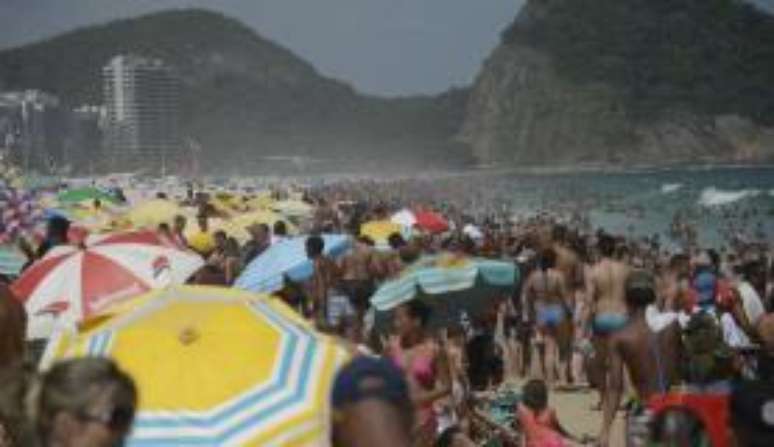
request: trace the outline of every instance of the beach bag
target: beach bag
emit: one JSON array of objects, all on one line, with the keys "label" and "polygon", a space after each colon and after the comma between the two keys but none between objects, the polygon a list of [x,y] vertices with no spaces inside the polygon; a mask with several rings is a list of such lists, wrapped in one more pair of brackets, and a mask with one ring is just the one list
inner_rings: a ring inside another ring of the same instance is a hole
[{"label": "beach bag", "polygon": [[733,374],[733,352],[724,340],[722,328],[716,318],[709,312],[700,311],[692,315],[682,332],[683,347],[686,360],[683,364],[683,377],[688,383],[699,384],[706,384],[716,381],[730,379]]}]

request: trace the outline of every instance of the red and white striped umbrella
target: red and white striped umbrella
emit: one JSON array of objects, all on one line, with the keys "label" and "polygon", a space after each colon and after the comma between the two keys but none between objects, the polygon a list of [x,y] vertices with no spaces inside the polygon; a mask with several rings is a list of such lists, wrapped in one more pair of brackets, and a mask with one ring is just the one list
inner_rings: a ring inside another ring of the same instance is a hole
[{"label": "red and white striped umbrella", "polygon": [[182,284],[203,265],[203,261],[198,255],[177,249],[152,232],[131,232],[89,236],[81,246],[70,245],[56,247],[22,274],[12,285],[13,293],[23,301],[30,317],[55,315],[77,321],[99,312],[111,303],[142,294],[152,289],[162,288],[172,284]]}]

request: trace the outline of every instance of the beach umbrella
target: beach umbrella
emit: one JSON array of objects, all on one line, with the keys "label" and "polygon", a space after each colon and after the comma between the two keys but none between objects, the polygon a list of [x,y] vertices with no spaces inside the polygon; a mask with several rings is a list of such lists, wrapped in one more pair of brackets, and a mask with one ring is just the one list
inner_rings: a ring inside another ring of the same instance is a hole
[{"label": "beach umbrella", "polygon": [[97,188],[89,187],[73,189],[60,193],[57,197],[57,201],[62,204],[70,204],[81,203],[85,201],[90,201],[99,200],[102,202],[107,202],[117,204],[118,202],[117,198],[106,192]]},{"label": "beach umbrella", "polygon": [[330,397],[336,372],[350,359],[347,352],[331,338],[320,334],[277,299],[225,288],[182,286],[154,292],[131,303],[131,309],[83,327],[79,331],[61,330],[51,339],[40,367],[46,369],[53,360],[86,356],[110,357],[132,376],[139,390],[139,404],[132,430],[126,442],[127,447],[154,446],[330,446],[332,410]]},{"label": "beach umbrella", "polygon": [[404,227],[402,227],[398,224],[387,220],[378,220],[365,223],[360,228],[360,234],[368,237],[374,241],[376,247],[381,250],[386,250],[390,249],[388,240],[390,236],[397,233],[402,235],[404,232]]},{"label": "beach umbrella", "polygon": [[383,283],[370,300],[377,317],[377,323],[386,321],[391,310],[414,299],[425,300],[433,309],[433,320],[436,325],[445,325],[458,321],[461,314],[476,315],[491,309],[493,304],[504,297],[509,296],[519,279],[519,272],[514,263],[461,256],[449,253],[445,253],[438,255],[424,257],[405,269],[398,278]]},{"label": "beach umbrella", "polygon": [[269,210],[259,210],[238,215],[228,220],[222,220],[212,225],[213,229],[225,231],[229,235],[241,242],[247,241],[251,237],[246,227],[258,223],[262,223],[267,225],[271,228],[277,221],[284,221],[290,235],[297,232],[297,228],[285,218],[279,214]]},{"label": "beach umbrella", "polygon": [[25,257],[15,246],[9,245],[2,245],[0,248],[0,274],[8,276],[17,276],[20,272],[23,266],[27,263],[27,259]]},{"label": "beach umbrella", "polygon": [[37,318],[41,318],[41,325],[47,327],[53,317],[76,321],[98,312],[113,302],[141,294],[150,290],[184,282],[204,264],[201,258],[194,254],[175,249],[152,232],[131,232],[106,235],[90,236],[79,246],[71,245],[55,247],[43,258],[27,269],[11,286],[13,293],[24,302],[33,328]]},{"label": "beach umbrella", "polygon": [[129,222],[136,228],[144,228],[155,229],[160,223],[167,223],[171,225],[176,215],[184,215],[186,214],[182,208],[175,203],[171,201],[163,199],[153,199],[144,202],[134,207],[127,212],[124,217]]},{"label": "beach umbrella", "polygon": [[450,227],[449,222],[442,216],[436,212],[428,211],[417,211],[415,214],[416,221],[415,226],[423,230],[433,233],[442,233],[448,231]]},{"label": "beach umbrella", "polygon": [[254,210],[265,209],[270,209],[275,202],[274,198],[272,197],[271,192],[267,191],[261,191],[256,194],[256,196],[247,200],[246,205],[250,209]]},{"label": "beach umbrella", "polygon": [[377,220],[364,223],[360,228],[360,234],[368,237],[375,241],[386,241],[391,235],[396,233],[401,234],[401,227],[399,224],[386,220]]},{"label": "beach umbrella", "polygon": [[272,203],[270,207],[272,210],[288,217],[293,217],[302,218],[311,216],[314,211],[314,207],[300,200],[283,200]]},{"label": "beach umbrella", "polygon": [[[305,246],[307,237],[295,237],[282,240],[271,245],[265,252],[249,263],[235,283],[235,287],[249,291],[271,293],[280,290],[284,285],[285,275],[294,281],[303,281],[310,278],[313,273],[313,262],[307,258]],[[322,235],[325,244],[324,253],[329,256],[335,257],[341,255],[352,245],[349,237],[342,235]]]},{"label": "beach umbrella", "polygon": [[391,221],[401,226],[410,228],[414,226],[417,222],[415,214],[411,211],[407,209],[404,209],[394,214],[391,218]]}]

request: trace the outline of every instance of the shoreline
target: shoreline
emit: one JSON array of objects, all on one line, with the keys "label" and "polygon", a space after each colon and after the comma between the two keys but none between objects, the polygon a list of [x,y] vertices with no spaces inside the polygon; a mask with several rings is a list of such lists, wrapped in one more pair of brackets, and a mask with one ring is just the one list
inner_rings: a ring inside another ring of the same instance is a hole
[{"label": "shoreline", "polygon": [[472,167],[469,172],[492,173],[504,174],[541,175],[586,174],[635,174],[668,172],[684,170],[689,171],[734,170],[764,169],[762,170],[774,169],[774,163],[701,163],[691,164],[681,163],[679,164],[636,164],[628,166],[597,164],[576,164],[570,165],[566,164],[552,165],[531,165],[503,168],[488,167],[486,166]]}]

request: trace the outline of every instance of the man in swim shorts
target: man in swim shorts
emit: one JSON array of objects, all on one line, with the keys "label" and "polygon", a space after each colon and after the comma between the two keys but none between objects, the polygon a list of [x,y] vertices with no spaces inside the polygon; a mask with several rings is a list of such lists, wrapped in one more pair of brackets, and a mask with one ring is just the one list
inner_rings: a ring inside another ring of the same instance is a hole
[{"label": "man in swim shorts", "polygon": [[601,259],[590,269],[586,297],[589,301],[584,326],[591,329],[592,335],[592,342],[597,353],[596,358],[606,375],[598,384],[600,393],[600,403],[603,408],[607,397],[607,385],[611,371],[609,367],[608,341],[611,336],[625,327],[627,323],[627,309],[625,299],[625,283],[630,270],[626,264],[614,258],[616,246],[616,242],[611,236],[602,234],[598,242],[598,248]]}]

